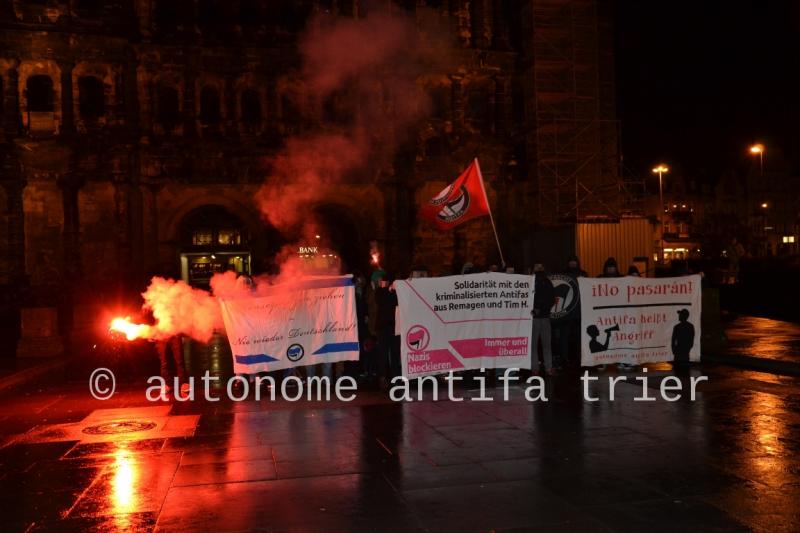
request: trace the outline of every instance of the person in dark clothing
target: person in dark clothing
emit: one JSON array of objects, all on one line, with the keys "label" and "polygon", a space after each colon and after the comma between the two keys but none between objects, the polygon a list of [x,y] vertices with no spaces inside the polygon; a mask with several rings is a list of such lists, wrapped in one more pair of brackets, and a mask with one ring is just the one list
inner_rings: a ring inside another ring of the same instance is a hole
[{"label": "person in dark clothing", "polygon": [[[580,295],[577,287],[577,278],[582,277],[587,277],[587,273],[581,268],[579,258],[573,255],[568,258],[567,265],[562,274],[568,276],[573,279],[576,283],[570,286],[573,292],[572,297],[574,304],[569,314],[553,324],[556,336],[558,340],[560,365],[564,366],[578,360],[578,344],[580,325]],[[561,287],[567,287],[565,284]]]},{"label": "person in dark clothing", "polygon": [[189,389],[189,384],[186,380],[186,374],[183,355],[182,342],[182,334],[177,334],[162,339],[156,339],[155,344],[156,350],[158,354],[160,363],[160,372],[161,376],[167,384],[167,390],[171,389],[170,384],[169,365],[168,361],[167,350],[171,351],[172,358],[174,362],[176,376],[180,385],[181,394],[187,393]]},{"label": "person in dark clothing", "polygon": [[588,275],[585,270],[581,268],[579,259],[575,254],[569,257],[567,264],[567,268],[562,273],[575,279],[579,277],[587,277]]},{"label": "person in dark clothing", "polygon": [[392,363],[395,358],[393,353],[395,332],[395,311],[398,304],[397,296],[392,287],[389,275],[380,280],[375,291],[375,296],[377,309],[376,324],[378,335],[378,341],[376,349],[378,358],[377,363],[377,370],[381,387],[385,387],[391,377]]},{"label": "person in dark clothing", "polygon": [[614,257],[609,257],[605,262],[603,267],[603,271],[598,277],[602,278],[623,277],[619,270],[618,263]]},{"label": "person in dark clothing", "polygon": [[688,363],[690,352],[694,344],[695,334],[695,330],[693,324],[688,322],[689,312],[687,309],[682,309],[677,312],[678,314],[679,323],[674,326],[671,342],[671,347],[675,362],[683,364]]},{"label": "person in dark clothing", "polygon": [[552,364],[550,311],[555,301],[554,288],[545,271],[544,265],[537,263],[534,267],[535,276],[532,326],[533,330],[531,351],[532,355],[532,370],[535,371],[538,366],[538,345],[540,338],[542,345],[542,354],[545,374],[554,374],[554,369]]}]

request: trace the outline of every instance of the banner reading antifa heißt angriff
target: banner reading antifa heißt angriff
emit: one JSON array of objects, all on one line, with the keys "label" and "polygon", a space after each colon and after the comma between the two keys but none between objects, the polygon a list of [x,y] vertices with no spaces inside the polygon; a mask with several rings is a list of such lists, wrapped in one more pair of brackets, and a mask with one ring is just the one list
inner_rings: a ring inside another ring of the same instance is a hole
[{"label": "banner reading antifa hei\u00dft angriff", "polygon": [[581,314],[581,366],[592,366],[609,363],[624,363],[637,364],[665,361],[700,361],[701,278],[698,274],[684,277],[664,278],[622,277],[618,278],[579,278]]}]

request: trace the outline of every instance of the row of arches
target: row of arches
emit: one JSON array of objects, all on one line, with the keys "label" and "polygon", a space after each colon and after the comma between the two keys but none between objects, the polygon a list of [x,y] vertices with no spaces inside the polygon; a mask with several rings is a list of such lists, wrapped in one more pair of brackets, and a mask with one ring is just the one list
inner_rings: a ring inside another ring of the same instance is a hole
[{"label": "row of arches", "polygon": [[[103,81],[94,76],[80,76],[77,81],[79,99],[78,104],[79,114],[83,119],[95,120],[105,115],[105,91]],[[28,112],[53,112],[55,108],[55,91],[51,77],[44,74],[38,74],[27,77],[25,92]]]},{"label": "row of arches", "polygon": [[[232,128],[242,133],[258,134],[265,130],[268,123],[285,134],[302,131],[306,124],[321,123],[346,126],[357,113],[363,94],[349,94],[345,91],[336,91],[321,102],[312,97],[301,82],[288,76],[277,80],[259,79],[251,72],[235,80],[204,75],[188,79],[177,73],[160,73],[150,78],[145,77],[139,88],[142,108],[136,111],[144,116],[144,126],[157,134],[180,134],[186,124],[199,128],[200,133],[227,133]],[[74,116],[78,129],[104,125],[118,119],[118,112],[123,111],[121,79],[112,66],[86,67],[82,65],[72,70],[60,70],[52,64],[30,69],[27,64],[20,67],[22,96],[19,103],[24,125],[33,133],[54,132],[66,113]],[[453,78],[443,75],[421,77],[417,83],[428,95],[428,119],[462,125],[469,129],[482,133],[496,133],[505,129],[507,115],[512,112],[510,80],[483,76]],[[63,84],[72,84],[67,100],[62,101]],[[5,80],[0,76],[0,92]],[[10,117],[10,110],[0,116]],[[380,94],[381,88],[376,86],[376,94]]]}]

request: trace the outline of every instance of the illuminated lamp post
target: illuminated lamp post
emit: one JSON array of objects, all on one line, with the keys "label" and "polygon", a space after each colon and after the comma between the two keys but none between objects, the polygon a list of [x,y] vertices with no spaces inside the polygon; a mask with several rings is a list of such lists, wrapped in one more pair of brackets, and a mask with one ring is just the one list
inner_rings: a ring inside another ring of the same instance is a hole
[{"label": "illuminated lamp post", "polygon": [[659,262],[663,262],[664,244],[663,234],[664,232],[663,215],[664,211],[663,188],[663,174],[669,172],[669,168],[664,164],[660,164],[652,169],[652,173],[658,174],[659,178],[659,197],[660,201],[659,210],[660,236]]},{"label": "illuminated lamp post", "polygon": [[764,144],[755,144],[749,147],[749,152],[754,155],[758,155],[759,159],[760,177],[763,178],[763,166]]}]

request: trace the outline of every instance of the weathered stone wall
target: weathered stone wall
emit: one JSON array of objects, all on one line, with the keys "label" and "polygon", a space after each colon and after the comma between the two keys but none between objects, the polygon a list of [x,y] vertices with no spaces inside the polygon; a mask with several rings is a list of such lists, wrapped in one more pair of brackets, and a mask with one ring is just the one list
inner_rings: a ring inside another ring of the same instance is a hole
[{"label": "weathered stone wall", "polygon": [[[240,219],[248,231],[256,268],[277,251],[282,239],[265,221],[255,199],[265,179],[266,160],[278,153],[287,138],[326,125],[324,103],[311,101],[301,79],[296,41],[300,24],[269,8],[276,4],[265,0],[259,21],[236,21],[235,2],[222,6],[232,23],[229,28],[205,29],[195,15],[200,6],[177,12],[174,27],[166,28],[162,8],[179,5],[176,0],[107,1],[101,11],[83,12],[62,1],[39,4],[13,1],[13,9],[0,9],[1,152],[3,156],[0,197],[0,253],[0,283],[31,287],[28,298],[49,300],[46,305],[67,307],[91,292],[77,290],[90,285],[100,294],[117,286],[135,293],[155,273],[175,273],[182,245],[179,233],[184,217],[205,206],[221,206]],[[459,271],[465,261],[484,267],[500,262],[490,221],[484,217],[445,233],[416,218],[417,208],[453,180],[474,157],[479,157],[506,262],[519,268],[525,267],[524,243],[534,222],[532,145],[536,96],[527,77],[533,62],[520,19],[531,1],[457,0],[430,4],[419,0],[413,15],[432,47],[449,31],[448,53],[417,82],[432,100],[430,112],[391,163],[368,162],[369,170],[348,177],[317,195],[313,205],[300,206],[308,215],[325,208],[331,224],[339,217],[352,232],[355,245],[367,257],[370,240],[379,241],[386,267],[397,275],[422,266],[437,274]],[[361,17],[366,9],[362,2],[321,2],[309,0],[290,3],[299,12]],[[30,115],[28,80],[35,75],[48,75],[52,83],[52,112]],[[81,106],[81,78],[94,77],[102,88],[101,116],[87,116]],[[203,90],[218,94],[218,120],[203,115]],[[260,109],[261,121],[248,121],[242,98],[248,90]],[[170,90],[174,90],[174,115],[170,124],[163,119]],[[398,11],[412,7],[411,2],[385,2]]]}]

